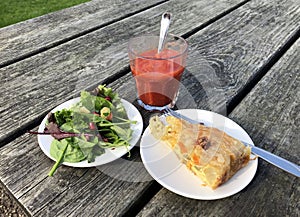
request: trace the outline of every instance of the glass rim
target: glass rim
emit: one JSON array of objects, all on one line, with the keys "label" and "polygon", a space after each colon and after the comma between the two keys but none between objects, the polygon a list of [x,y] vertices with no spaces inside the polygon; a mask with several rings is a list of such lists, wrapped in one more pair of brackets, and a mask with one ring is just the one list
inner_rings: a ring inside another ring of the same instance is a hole
[{"label": "glass rim", "polygon": [[188,52],[188,43],[183,37],[170,33],[167,34],[173,37],[179,38],[180,40],[184,42],[185,48],[183,51],[176,55],[165,58],[157,57],[149,57],[140,55],[133,51],[130,46],[131,45],[133,40],[144,37],[158,37],[159,39],[159,35],[147,34],[134,37],[129,40],[128,48],[128,52],[129,52],[133,54],[138,58],[152,60],[161,60],[174,59],[183,55]]}]

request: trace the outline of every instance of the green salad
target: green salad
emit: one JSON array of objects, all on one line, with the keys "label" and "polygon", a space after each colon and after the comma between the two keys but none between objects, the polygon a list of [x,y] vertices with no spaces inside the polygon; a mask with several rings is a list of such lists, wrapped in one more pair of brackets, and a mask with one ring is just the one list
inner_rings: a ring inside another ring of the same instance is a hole
[{"label": "green salad", "polygon": [[80,101],[72,106],[68,109],[63,109],[54,113],[49,113],[44,132],[46,134],[50,134],[55,138],[51,144],[50,150],[50,154],[56,161],[49,174],[51,177],[62,162],[69,162],[73,163],[85,160],[89,162],[93,162],[97,156],[104,154],[106,148],[114,148],[123,146],[127,147],[130,146],[129,141],[132,135],[132,130],[129,125],[137,123],[128,119],[126,111],[118,95],[104,85],[101,85],[92,92],[83,91],[81,92]]}]

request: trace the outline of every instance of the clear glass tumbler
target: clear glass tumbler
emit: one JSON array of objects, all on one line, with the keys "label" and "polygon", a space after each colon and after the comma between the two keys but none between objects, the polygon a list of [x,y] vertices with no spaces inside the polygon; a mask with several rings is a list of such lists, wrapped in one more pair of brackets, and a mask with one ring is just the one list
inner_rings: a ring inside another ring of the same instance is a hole
[{"label": "clear glass tumbler", "polygon": [[171,34],[168,34],[162,51],[158,54],[157,47],[158,49],[159,36],[148,35],[140,36],[130,39],[128,49],[128,53],[130,61],[130,67],[136,83],[138,102],[144,109],[152,111],[155,110],[162,110],[167,107],[174,107],[178,93],[180,81],[185,68],[188,48],[188,44],[182,37]]}]

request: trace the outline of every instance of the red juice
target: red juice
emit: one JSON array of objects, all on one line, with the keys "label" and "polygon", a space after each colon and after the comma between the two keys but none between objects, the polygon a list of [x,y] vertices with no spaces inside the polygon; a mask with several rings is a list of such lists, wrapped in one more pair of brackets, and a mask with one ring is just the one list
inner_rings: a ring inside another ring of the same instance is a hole
[{"label": "red juice", "polygon": [[164,106],[170,104],[175,98],[177,94],[180,82],[184,68],[181,64],[182,58],[177,51],[165,49],[158,54],[156,49],[154,50],[149,50],[140,54],[136,59],[132,60],[131,64],[130,64],[133,75],[135,77],[138,94],[138,96],[145,104],[153,106]]}]

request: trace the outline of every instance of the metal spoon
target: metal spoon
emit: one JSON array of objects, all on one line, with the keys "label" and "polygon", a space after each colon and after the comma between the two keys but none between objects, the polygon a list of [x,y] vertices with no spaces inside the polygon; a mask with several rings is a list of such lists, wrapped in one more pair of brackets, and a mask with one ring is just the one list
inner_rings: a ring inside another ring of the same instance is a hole
[{"label": "metal spoon", "polygon": [[160,35],[158,49],[158,53],[160,53],[164,46],[164,44],[168,31],[171,20],[171,13],[165,12],[162,16],[161,22]]}]

